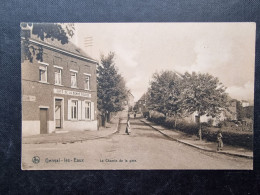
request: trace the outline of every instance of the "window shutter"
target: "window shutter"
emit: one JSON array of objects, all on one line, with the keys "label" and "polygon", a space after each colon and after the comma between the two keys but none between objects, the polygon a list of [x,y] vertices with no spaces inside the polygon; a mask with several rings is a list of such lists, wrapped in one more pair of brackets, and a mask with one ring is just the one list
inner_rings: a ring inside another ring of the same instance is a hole
[{"label": "window shutter", "polygon": [[71,100],[69,98],[68,103],[68,120],[71,120]]},{"label": "window shutter", "polygon": [[85,116],[85,101],[82,101],[82,118],[83,120],[86,119]]},{"label": "window shutter", "polygon": [[94,120],[95,113],[94,112],[94,102],[91,102],[91,114],[90,112],[91,116],[91,120]]},{"label": "window shutter", "polygon": [[82,119],[81,112],[82,108],[81,110],[82,106],[82,101],[78,100],[78,120],[81,120]]}]

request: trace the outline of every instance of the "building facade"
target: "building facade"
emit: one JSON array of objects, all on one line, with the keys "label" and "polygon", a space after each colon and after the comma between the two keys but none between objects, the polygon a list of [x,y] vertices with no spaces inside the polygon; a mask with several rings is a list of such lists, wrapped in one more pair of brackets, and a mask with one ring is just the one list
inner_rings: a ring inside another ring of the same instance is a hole
[{"label": "building facade", "polygon": [[135,103],[134,102],[134,97],[130,91],[128,91],[127,94],[128,100],[127,101],[128,107],[128,111],[132,111]]},{"label": "building facade", "polygon": [[141,98],[136,102],[134,110],[135,109],[137,112],[142,113],[146,112],[148,111],[146,103],[147,103],[146,96],[146,94],[143,94]]},{"label": "building facade", "polygon": [[235,121],[237,120],[237,112],[236,101],[234,100],[229,100],[229,105],[227,109],[222,109],[222,110],[218,116],[216,117],[209,116],[205,115],[200,116],[200,121],[198,117],[198,112],[195,112],[189,116],[184,118],[186,121],[196,123],[200,123],[198,122],[204,123],[208,123],[210,119],[211,121],[212,119],[212,125],[215,126],[219,124],[219,122],[226,120]]},{"label": "building facade", "polygon": [[[97,61],[91,58],[70,42],[63,45],[58,41],[47,39],[42,41],[38,38],[31,35],[29,42],[32,46],[42,48],[43,54],[42,61],[37,61],[35,57],[31,63],[29,60],[22,60],[22,134],[23,136],[66,131],[91,130],[97,130],[97,93],[96,70]],[[22,37],[21,41],[25,41]]]}]

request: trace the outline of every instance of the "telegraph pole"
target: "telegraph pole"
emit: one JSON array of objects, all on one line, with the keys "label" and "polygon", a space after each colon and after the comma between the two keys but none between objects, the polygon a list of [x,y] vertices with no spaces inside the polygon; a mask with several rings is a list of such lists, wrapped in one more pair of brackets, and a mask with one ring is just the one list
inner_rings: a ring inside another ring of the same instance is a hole
[{"label": "telegraph pole", "polygon": [[93,41],[93,37],[91,36],[87,37],[85,37],[84,40],[84,46],[91,56],[92,56],[92,51]]}]

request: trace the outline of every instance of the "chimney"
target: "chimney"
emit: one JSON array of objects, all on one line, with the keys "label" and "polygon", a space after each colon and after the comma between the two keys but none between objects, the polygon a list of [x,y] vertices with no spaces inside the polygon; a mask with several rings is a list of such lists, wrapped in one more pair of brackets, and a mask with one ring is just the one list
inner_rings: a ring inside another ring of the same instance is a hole
[{"label": "chimney", "polygon": [[31,36],[33,25],[33,23],[26,23],[22,22],[24,23],[20,23],[21,31],[21,37],[26,38],[30,38]]}]

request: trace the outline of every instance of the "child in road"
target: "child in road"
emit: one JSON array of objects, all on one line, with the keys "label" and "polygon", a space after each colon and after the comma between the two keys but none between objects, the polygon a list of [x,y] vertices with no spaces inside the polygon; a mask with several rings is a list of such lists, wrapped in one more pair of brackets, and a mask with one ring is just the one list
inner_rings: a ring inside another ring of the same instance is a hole
[{"label": "child in road", "polygon": [[130,120],[128,118],[126,128],[126,133],[129,135],[131,133]]},{"label": "child in road", "polygon": [[222,150],[223,146],[223,144],[222,137],[223,137],[221,133],[221,131],[219,131],[217,135],[217,143],[218,141],[217,151],[218,151]]}]

